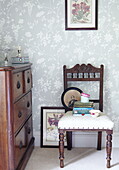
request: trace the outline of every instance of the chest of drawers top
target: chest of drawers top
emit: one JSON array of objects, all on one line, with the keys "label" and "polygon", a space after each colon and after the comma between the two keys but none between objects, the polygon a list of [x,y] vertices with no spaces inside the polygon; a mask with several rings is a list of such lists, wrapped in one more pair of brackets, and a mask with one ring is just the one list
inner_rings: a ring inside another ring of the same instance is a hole
[{"label": "chest of drawers top", "polygon": [[18,71],[22,69],[26,69],[26,68],[31,66],[32,64],[33,63],[30,63],[26,64],[10,64],[7,66],[6,66],[2,64],[0,64],[0,71],[6,71],[13,70]]}]

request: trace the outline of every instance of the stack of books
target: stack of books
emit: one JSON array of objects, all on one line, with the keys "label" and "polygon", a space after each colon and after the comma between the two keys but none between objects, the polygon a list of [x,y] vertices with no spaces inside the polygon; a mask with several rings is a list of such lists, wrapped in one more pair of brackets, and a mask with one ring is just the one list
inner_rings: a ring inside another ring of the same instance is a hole
[{"label": "stack of books", "polygon": [[77,101],[74,103],[73,112],[73,116],[90,116],[90,112],[89,111],[93,109],[94,109],[94,103],[92,102],[83,103],[79,101]]}]

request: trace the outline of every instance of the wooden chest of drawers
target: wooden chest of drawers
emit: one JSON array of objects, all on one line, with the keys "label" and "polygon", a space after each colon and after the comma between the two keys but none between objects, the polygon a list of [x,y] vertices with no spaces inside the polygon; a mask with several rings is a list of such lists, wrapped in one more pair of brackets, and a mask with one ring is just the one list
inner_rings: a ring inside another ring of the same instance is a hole
[{"label": "wooden chest of drawers", "polygon": [[34,147],[33,127],[32,126],[32,81],[31,64],[21,64],[19,65],[15,65],[4,67],[5,66],[0,67],[0,170],[23,170],[27,162]]}]

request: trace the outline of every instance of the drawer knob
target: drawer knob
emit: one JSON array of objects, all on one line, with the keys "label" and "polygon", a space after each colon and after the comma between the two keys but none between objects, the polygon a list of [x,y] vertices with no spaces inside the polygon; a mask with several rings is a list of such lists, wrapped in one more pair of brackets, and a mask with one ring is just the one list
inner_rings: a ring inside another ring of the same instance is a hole
[{"label": "drawer knob", "polygon": [[32,133],[31,132],[31,128],[29,126],[28,130],[28,134]]},{"label": "drawer knob", "polygon": [[19,145],[19,149],[22,149],[23,145],[22,141],[20,141]]},{"label": "drawer knob", "polygon": [[21,86],[20,82],[18,80],[17,84],[17,88],[18,90]]},{"label": "drawer knob", "polygon": [[30,102],[28,100],[27,104],[27,108],[31,107],[30,106]]},{"label": "drawer knob", "polygon": [[27,83],[30,83],[30,78],[28,76]]},{"label": "drawer knob", "polygon": [[18,114],[19,119],[22,115],[22,112],[20,110],[18,113]]}]

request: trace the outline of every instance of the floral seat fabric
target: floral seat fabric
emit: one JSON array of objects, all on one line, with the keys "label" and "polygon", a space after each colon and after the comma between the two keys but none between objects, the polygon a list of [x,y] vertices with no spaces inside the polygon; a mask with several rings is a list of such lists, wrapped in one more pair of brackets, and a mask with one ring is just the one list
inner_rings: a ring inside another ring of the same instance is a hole
[{"label": "floral seat fabric", "polygon": [[89,115],[90,116],[73,116],[72,111],[67,111],[69,112],[66,112],[64,116],[60,119],[58,125],[58,129],[107,129],[112,130],[114,125],[114,124],[111,120],[106,114],[102,113],[101,112],[100,116],[95,118]]}]

